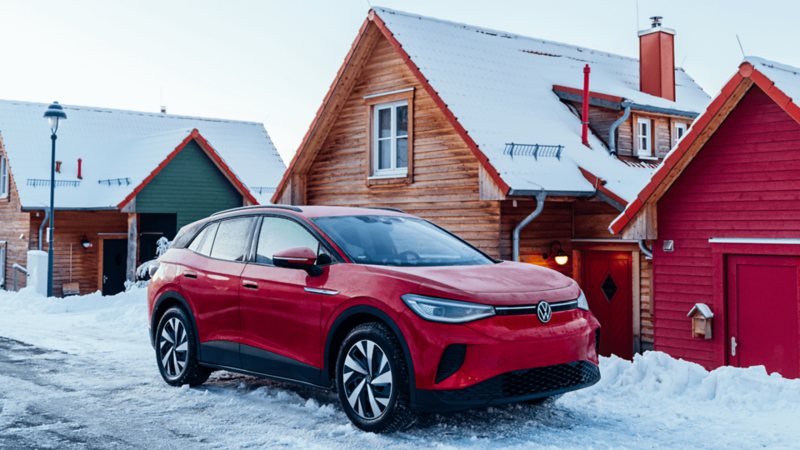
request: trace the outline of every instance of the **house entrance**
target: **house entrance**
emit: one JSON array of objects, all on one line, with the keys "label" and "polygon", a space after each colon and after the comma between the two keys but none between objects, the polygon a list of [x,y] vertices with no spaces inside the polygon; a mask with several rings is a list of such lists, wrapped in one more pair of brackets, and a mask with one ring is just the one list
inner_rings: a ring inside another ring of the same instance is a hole
[{"label": "house entrance", "polygon": [[124,291],[125,287],[127,264],[127,239],[103,239],[103,278],[102,291],[103,295],[113,295]]},{"label": "house entrance", "polygon": [[600,354],[607,357],[613,354],[626,359],[633,359],[633,325],[631,288],[632,284],[631,259],[631,252],[586,251],[583,266],[584,270],[583,277],[584,291],[591,311],[599,321],[601,325]]}]

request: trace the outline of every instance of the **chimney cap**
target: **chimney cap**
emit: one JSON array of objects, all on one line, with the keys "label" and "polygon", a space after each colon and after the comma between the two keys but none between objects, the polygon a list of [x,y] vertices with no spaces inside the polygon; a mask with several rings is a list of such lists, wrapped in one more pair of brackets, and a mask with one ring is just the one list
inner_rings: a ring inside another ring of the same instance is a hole
[{"label": "chimney cap", "polygon": [[167,106],[161,106],[161,113],[164,114],[167,112]]},{"label": "chimney cap", "polygon": [[652,22],[651,28],[654,28],[661,27],[661,19],[663,19],[663,16],[652,16],[650,18]]}]

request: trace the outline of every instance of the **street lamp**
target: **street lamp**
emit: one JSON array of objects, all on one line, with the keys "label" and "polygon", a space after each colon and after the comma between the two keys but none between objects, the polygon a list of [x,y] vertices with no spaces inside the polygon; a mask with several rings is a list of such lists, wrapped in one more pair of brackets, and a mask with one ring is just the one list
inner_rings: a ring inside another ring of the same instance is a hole
[{"label": "street lamp", "polygon": [[53,293],[53,277],[54,255],[53,243],[54,239],[53,219],[54,213],[54,198],[55,176],[55,152],[57,135],[56,135],[60,122],[67,118],[62,106],[57,102],[53,102],[48,108],[43,117],[47,119],[51,130],[51,139],[52,143],[50,197],[49,231],[48,234],[48,274],[47,297],[52,297]]}]

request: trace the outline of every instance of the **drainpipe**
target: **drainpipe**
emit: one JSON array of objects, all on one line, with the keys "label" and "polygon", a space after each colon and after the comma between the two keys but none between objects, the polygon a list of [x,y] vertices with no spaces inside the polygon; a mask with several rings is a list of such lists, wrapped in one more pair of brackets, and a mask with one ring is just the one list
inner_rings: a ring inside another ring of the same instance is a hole
[{"label": "drainpipe", "polygon": [[537,217],[542,212],[546,195],[546,193],[543,188],[536,196],[537,201],[537,205],[534,211],[515,227],[513,231],[512,245],[513,249],[513,261],[519,262],[519,248],[520,234],[521,230]]},{"label": "drainpipe", "polygon": [[42,239],[43,229],[48,220],[49,212],[49,208],[45,208],[45,215],[42,223],[40,226],[38,236],[38,250],[41,251],[42,249]]},{"label": "drainpipe", "polygon": [[590,68],[588,64],[586,64],[583,70],[584,74],[583,101],[582,108],[582,144],[590,148],[588,141],[589,107],[589,80]]},{"label": "drainpipe", "polygon": [[638,242],[639,242],[639,246],[641,251],[645,254],[647,260],[648,259],[652,259],[653,257],[652,251],[646,246],[646,243],[644,239],[640,239]]},{"label": "drainpipe", "polygon": [[622,117],[621,117],[611,125],[609,132],[609,151],[612,155],[616,155],[617,152],[616,147],[616,131],[619,125],[623,123],[629,118],[632,104],[629,102],[622,102],[621,104],[624,108],[624,113]]}]

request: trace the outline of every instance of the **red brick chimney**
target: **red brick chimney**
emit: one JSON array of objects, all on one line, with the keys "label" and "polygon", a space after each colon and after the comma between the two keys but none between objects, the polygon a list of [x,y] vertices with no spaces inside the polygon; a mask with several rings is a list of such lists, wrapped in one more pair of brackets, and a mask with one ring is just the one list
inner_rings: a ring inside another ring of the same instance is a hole
[{"label": "red brick chimney", "polygon": [[674,42],[675,30],[661,27],[661,16],[650,17],[653,21],[651,29],[639,31],[640,49],[640,91],[652,95],[664,98],[671,101],[675,101],[675,75],[674,52]]}]

